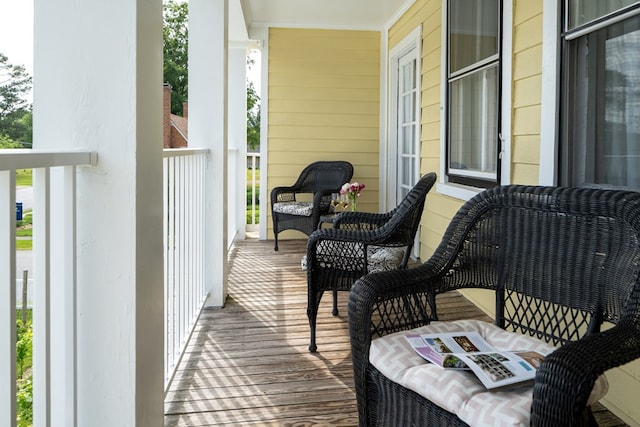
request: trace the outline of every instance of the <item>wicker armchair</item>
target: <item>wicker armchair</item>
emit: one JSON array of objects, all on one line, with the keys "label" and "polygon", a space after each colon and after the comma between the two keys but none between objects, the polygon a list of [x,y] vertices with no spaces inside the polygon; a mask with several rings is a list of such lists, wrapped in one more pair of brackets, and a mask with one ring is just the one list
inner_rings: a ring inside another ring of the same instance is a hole
[{"label": "wicker armchair", "polygon": [[[588,425],[594,422],[587,400],[597,378],[606,371],[640,357],[640,193],[607,190],[506,186],[485,191],[466,203],[454,217],[433,256],[424,264],[414,269],[367,275],[354,284],[349,297],[348,312],[355,384],[360,426],[392,426],[417,425],[440,426],[468,425],[456,416],[418,394],[390,380],[371,364],[370,353],[373,338],[422,326],[438,319],[436,301],[437,294],[463,288],[483,288],[495,292],[495,324],[504,329],[543,340],[554,345],[537,372],[531,398],[530,423],[536,426]],[[609,330],[601,331],[602,323],[613,324]]]},{"label": "wicker armchair", "polygon": [[[337,215],[333,228],[318,230],[310,236],[307,247],[308,316],[310,325],[310,340],[309,351],[316,352],[316,320],[320,301],[325,291],[333,291],[333,316],[338,315],[337,298],[337,291],[349,291],[356,279],[376,269],[406,268],[423,210],[427,194],[435,182],[437,174],[429,173],[421,178],[397,207],[386,213],[344,212]],[[394,248],[389,251],[384,248]]]},{"label": "wicker armchair", "polygon": [[[342,185],[351,180],[354,170],[351,163],[344,161],[317,161],[305,167],[294,184],[290,186],[282,186],[273,188],[271,192],[271,204],[275,244],[274,249],[278,252],[278,233],[290,229],[295,229],[309,235],[317,229],[321,215],[329,213],[331,193],[338,193]],[[313,201],[298,201],[299,194],[310,193]]]}]

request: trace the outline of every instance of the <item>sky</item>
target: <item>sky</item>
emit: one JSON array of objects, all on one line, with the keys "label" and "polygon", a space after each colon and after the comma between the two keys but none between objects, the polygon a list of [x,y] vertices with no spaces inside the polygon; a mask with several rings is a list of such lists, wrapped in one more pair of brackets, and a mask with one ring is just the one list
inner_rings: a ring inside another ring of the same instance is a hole
[{"label": "sky", "polygon": [[[33,0],[0,0],[0,52],[7,56],[10,64],[15,65],[23,65],[29,75],[33,76]],[[248,78],[253,82],[259,94],[260,92],[260,58],[258,54],[255,58],[257,64],[249,71]],[[29,95],[29,102],[31,102],[31,95]]]},{"label": "sky", "polygon": [[33,0],[0,0],[0,52],[7,56],[10,64],[15,65],[24,65],[29,75],[33,75]]}]

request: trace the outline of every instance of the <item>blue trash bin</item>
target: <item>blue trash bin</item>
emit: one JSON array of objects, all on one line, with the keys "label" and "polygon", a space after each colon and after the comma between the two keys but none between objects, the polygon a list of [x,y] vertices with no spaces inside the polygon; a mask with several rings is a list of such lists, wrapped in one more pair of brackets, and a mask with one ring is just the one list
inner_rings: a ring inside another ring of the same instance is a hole
[{"label": "blue trash bin", "polygon": [[23,217],[23,203],[21,202],[16,202],[16,220],[18,221],[22,221]]}]

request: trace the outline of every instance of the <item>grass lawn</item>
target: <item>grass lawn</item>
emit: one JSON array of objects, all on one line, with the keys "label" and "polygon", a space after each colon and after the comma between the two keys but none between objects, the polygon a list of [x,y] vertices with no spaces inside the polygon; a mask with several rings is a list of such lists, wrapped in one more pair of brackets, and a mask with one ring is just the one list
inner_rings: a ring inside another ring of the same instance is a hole
[{"label": "grass lawn", "polygon": [[[247,201],[246,224],[252,224],[251,215],[251,210],[252,194],[251,190],[252,176],[252,170],[248,168],[246,173],[247,185],[247,189],[246,193]],[[260,169],[256,169],[255,174],[256,186],[255,190],[256,194],[256,203],[255,222],[258,223],[259,221],[259,205],[260,173]]]},{"label": "grass lawn", "polygon": [[26,240],[16,240],[16,250],[32,250],[32,241],[33,240],[30,239]]},{"label": "grass lawn", "polygon": [[21,169],[16,171],[16,185],[19,186],[32,186],[32,169]]},{"label": "grass lawn", "polygon": [[[16,237],[32,237],[32,210],[29,209],[23,213],[23,220],[16,223]],[[18,239],[16,242],[16,250],[32,250],[32,239]]]}]

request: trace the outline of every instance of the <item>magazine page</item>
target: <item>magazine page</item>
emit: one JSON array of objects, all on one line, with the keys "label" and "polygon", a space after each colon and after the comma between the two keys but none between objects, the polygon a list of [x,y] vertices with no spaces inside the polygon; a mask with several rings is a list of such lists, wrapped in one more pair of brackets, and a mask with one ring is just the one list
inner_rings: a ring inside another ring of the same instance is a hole
[{"label": "magazine page", "polygon": [[469,367],[484,385],[488,389],[493,389],[507,387],[517,385],[529,384],[535,378],[536,370],[544,358],[542,354],[532,351],[518,351],[516,352],[495,352],[468,354],[461,354],[460,357]]},{"label": "magazine page", "polygon": [[459,358],[459,354],[479,352],[489,352],[494,350],[482,337],[480,334],[473,332],[455,332],[451,333],[425,334],[420,335],[414,334],[405,336],[406,338],[418,354],[427,360],[444,368],[459,369],[468,369],[465,363]]}]

